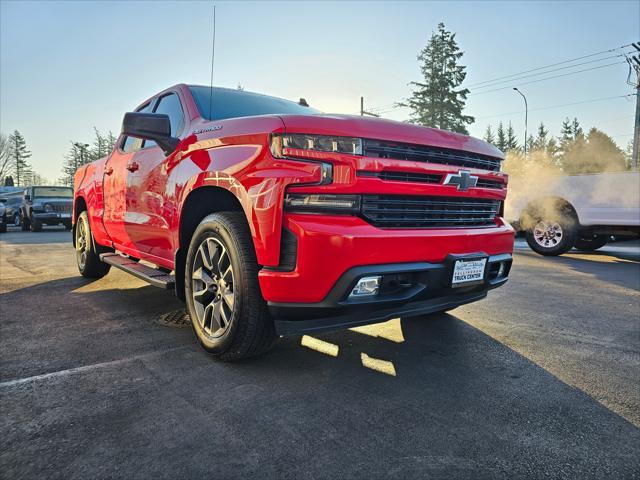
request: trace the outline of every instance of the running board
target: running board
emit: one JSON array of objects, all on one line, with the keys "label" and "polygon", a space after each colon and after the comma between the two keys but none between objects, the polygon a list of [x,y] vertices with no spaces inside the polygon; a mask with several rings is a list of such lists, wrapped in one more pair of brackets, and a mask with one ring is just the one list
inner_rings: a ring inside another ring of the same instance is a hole
[{"label": "running board", "polygon": [[137,262],[123,255],[116,253],[104,253],[100,255],[100,259],[104,262],[149,283],[154,286],[168,290],[173,290],[175,287],[175,277],[162,271]]}]

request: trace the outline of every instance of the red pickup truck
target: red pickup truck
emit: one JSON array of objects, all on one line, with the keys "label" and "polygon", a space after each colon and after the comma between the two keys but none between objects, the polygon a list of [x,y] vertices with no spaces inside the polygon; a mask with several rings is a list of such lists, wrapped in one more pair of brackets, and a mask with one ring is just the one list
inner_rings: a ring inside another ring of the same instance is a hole
[{"label": "red pickup truck", "polygon": [[508,176],[500,172],[503,154],[491,145],[465,135],[381,119],[322,114],[306,104],[243,91],[179,84],[156,94],[124,117],[121,135],[112,154],[77,170],[74,185],[73,236],[80,273],[90,279],[104,276],[112,265],[177,294],[185,302],[198,340],[206,350],[224,360],[236,360],[265,351],[277,336],[344,328],[404,316],[412,316],[443,311],[484,298],[489,290],[505,283],[511,267],[514,231],[501,217]]}]

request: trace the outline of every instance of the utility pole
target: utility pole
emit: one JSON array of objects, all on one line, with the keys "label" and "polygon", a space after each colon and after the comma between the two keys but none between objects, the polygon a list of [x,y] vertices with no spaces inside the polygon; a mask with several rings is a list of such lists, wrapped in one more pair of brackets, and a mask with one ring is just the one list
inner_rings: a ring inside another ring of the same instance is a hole
[{"label": "utility pole", "polygon": [[368,112],[364,110],[364,97],[361,97],[360,100],[360,115],[362,116],[366,115],[375,117],[379,117],[379,115],[377,114]]},{"label": "utility pole", "polygon": [[[635,118],[633,142],[631,165],[632,169],[637,170],[639,165],[640,131],[640,54],[635,54],[629,61],[630,67],[634,69],[636,73],[636,81],[635,85],[636,91],[636,103]],[[640,43],[633,43],[632,46],[640,53]]]}]

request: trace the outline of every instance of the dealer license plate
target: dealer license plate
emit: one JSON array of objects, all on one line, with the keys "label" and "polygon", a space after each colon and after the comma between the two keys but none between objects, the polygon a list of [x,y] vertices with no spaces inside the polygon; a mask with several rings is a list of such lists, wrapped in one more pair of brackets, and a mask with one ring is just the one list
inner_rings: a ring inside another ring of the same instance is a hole
[{"label": "dealer license plate", "polygon": [[473,283],[482,282],[484,279],[484,275],[487,258],[482,259],[466,260],[465,259],[455,260],[451,283],[452,287],[461,287]]}]

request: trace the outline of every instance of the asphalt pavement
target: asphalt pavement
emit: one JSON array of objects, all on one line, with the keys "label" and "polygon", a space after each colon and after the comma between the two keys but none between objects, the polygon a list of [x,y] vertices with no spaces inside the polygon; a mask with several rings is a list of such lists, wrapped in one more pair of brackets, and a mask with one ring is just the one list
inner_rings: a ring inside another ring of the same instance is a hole
[{"label": "asphalt pavement", "polygon": [[618,242],[593,253],[572,253],[556,258],[542,258],[518,241],[511,277],[506,286],[491,292],[486,300],[435,316],[393,320],[375,325],[326,334],[282,339],[270,354],[234,365],[217,362],[198,348],[189,327],[171,321],[183,306],[170,294],[113,269],[105,278],[93,282],[78,276],[69,232],[55,228],[36,233],[11,230],[0,236],[0,477],[5,479],[190,478],[228,479],[409,478],[530,478],[621,479],[640,478],[640,242]]}]

